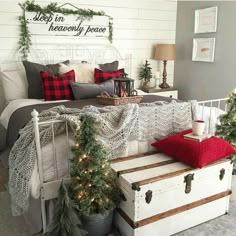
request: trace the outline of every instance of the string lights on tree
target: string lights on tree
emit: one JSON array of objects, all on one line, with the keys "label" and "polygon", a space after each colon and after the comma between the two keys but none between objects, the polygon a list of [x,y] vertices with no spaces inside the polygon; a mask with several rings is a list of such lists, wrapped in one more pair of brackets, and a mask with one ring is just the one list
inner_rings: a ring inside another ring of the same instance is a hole
[{"label": "string lights on tree", "polygon": [[101,213],[107,210],[114,208],[117,204],[120,198],[119,189],[117,185],[116,179],[110,167],[110,163],[107,159],[107,153],[104,147],[96,138],[95,119],[88,115],[83,115],[81,118],[81,124],[80,129],[77,129],[75,136],[75,144],[73,151],[75,157],[72,162],[71,172],[72,182],[71,188],[72,194],[77,202],[81,212],[86,215]]}]

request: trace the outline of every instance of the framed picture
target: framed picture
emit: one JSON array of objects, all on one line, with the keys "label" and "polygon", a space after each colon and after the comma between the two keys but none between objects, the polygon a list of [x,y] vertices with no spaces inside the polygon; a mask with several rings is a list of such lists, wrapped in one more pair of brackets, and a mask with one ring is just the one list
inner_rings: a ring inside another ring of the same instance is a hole
[{"label": "framed picture", "polygon": [[193,45],[192,60],[195,61],[212,62],[214,62],[215,41],[215,38],[196,38],[194,39],[193,40]]},{"label": "framed picture", "polygon": [[195,20],[194,33],[201,33],[216,32],[217,28],[217,19],[218,7],[216,6],[214,7],[197,10],[195,10]]}]

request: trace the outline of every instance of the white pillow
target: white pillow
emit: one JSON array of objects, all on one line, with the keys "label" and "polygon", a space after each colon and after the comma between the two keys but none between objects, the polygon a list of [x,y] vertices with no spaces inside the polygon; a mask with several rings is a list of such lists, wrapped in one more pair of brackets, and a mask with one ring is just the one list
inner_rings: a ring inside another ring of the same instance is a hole
[{"label": "white pillow", "polygon": [[19,70],[23,70],[24,68],[23,63],[21,62],[12,62],[8,63],[4,63],[0,64],[0,71],[8,71]]},{"label": "white pillow", "polygon": [[81,64],[75,64],[67,65],[60,63],[59,72],[61,74],[63,74],[71,70],[74,70],[75,74],[75,81],[81,83],[94,83],[94,68],[99,68],[98,65],[85,63]]},{"label": "white pillow", "polygon": [[28,93],[27,89],[28,87],[28,83],[26,78],[26,74],[24,69],[19,69],[21,70],[4,71],[0,72],[0,78],[2,83],[2,87],[5,95],[5,99],[7,104],[11,101],[18,99],[26,98],[28,97]]}]

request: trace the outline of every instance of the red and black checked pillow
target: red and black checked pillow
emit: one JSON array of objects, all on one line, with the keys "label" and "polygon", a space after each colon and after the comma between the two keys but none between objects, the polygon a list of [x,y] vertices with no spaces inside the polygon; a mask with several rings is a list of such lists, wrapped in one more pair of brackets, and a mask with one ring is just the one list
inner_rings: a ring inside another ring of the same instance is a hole
[{"label": "red and black checked pillow", "polygon": [[50,74],[46,72],[41,71],[40,74],[40,78],[42,82],[42,85],[44,97],[45,101],[62,100],[71,100],[72,98],[72,91],[69,83],[71,82],[75,82],[75,74],[73,70],[69,71],[69,72],[62,74],[58,76]]},{"label": "red and black checked pillow", "polygon": [[192,130],[187,130],[174,135],[170,136],[159,141],[152,143],[151,145],[167,155],[172,157],[192,167],[197,168],[201,168],[206,165],[217,160],[224,158],[230,155],[236,155],[236,150],[229,143],[224,140],[214,136],[201,142],[192,141],[190,140],[184,139],[183,135],[192,132]]},{"label": "red and black checked pillow", "polygon": [[105,81],[116,78],[122,78],[124,74],[124,69],[120,69],[115,71],[109,71],[111,72],[105,71],[100,70],[96,68],[94,70],[94,79],[96,84],[99,84]]}]

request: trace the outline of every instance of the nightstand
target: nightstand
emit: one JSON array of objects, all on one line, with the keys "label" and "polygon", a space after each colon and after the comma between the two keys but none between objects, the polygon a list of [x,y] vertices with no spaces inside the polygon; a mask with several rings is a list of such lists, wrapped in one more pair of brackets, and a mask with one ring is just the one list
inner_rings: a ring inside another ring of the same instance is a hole
[{"label": "nightstand", "polygon": [[141,89],[145,92],[149,94],[157,95],[162,96],[169,97],[173,98],[178,99],[178,90],[177,90],[173,88],[163,89],[153,88],[150,88],[146,89]]}]

